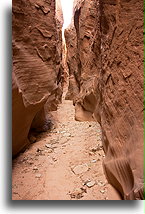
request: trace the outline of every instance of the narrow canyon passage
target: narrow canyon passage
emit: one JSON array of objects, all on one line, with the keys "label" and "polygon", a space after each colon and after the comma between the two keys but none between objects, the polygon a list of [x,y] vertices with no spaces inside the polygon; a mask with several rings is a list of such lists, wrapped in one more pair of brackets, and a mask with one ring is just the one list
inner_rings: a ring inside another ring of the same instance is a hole
[{"label": "narrow canyon passage", "polygon": [[122,1],[76,0],[56,0],[38,1],[32,0],[24,1],[13,0],[13,42],[12,103],[12,153],[13,159],[12,182],[12,200],[19,200],[121,200],[139,200],[144,198],[143,157],[143,61],[143,6],[141,0]]},{"label": "narrow canyon passage", "polygon": [[108,183],[105,177],[103,169],[102,162],[105,156],[103,151],[101,139],[101,129],[99,124],[95,122],[79,122],[74,119],[75,111],[72,100],[64,100],[67,88],[65,86],[63,96],[63,100],[61,104],[59,104],[57,111],[52,113],[54,122],[54,125],[51,131],[44,132],[38,135],[36,142],[30,145],[30,147],[13,160],[12,185],[12,199],[15,200],[100,200],[119,199],[119,197],[113,188]]},{"label": "narrow canyon passage", "polygon": [[71,101],[62,100],[64,101],[59,106],[57,112],[54,112],[54,117],[57,121],[57,123],[51,132],[47,132],[43,133],[37,138],[37,142],[33,144],[23,153],[21,153],[19,157],[14,160],[13,165],[12,188],[12,196],[14,200],[75,200],[79,199],[84,200],[108,200],[108,185],[102,167],[102,161],[104,157],[104,153],[102,149],[101,140],[101,132],[99,124],[95,122],[79,122],[74,120],[74,107]]},{"label": "narrow canyon passage", "polygon": [[117,193],[107,181],[103,169],[103,160],[105,156],[102,145],[102,134],[100,125],[96,121],[92,122],[85,121],[81,122],[75,120],[75,107],[72,100],[65,100],[68,91],[69,83],[69,73],[67,65],[67,52],[64,34],[64,28],[62,33],[63,47],[62,55],[64,83],[62,98],[62,103],[58,104],[57,111],[52,111],[48,117],[49,118],[51,116],[53,127],[49,130],[40,134],[36,133],[32,133],[31,137],[31,141],[37,141],[33,143],[13,161],[12,180],[12,199],[15,200],[113,200],[111,199],[121,200]]}]

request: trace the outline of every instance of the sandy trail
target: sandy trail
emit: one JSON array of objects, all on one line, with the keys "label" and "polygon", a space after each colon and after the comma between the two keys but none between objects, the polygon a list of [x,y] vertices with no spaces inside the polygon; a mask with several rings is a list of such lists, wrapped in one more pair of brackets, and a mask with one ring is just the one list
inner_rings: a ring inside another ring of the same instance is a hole
[{"label": "sandy trail", "polygon": [[30,145],[30,146],[25,152],[20,154],[13,162],[12,185],[12,199],[15,200],[103,200],[114,199],[107,193],[112,191],[110,185],[108,184],[103,172],[102,161],[104,157],[104,153],[102,149],[101,140],[101,130],[99,125],[95,122],[79,122],[74,120],[74,107],[72,101],[63,100],[62,104],[59,105],[57,112],[54,113],[54,116],[57,121],[57,126],[51,131],[43,133],[37,137],[36,143]]}]

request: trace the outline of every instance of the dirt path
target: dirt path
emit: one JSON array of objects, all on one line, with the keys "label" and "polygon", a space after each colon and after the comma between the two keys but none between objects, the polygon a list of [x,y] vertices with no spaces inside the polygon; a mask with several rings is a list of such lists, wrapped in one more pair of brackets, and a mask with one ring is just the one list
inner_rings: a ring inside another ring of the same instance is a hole
[{"label": "dirt path", "polygon": [[95,122],[79,122],[74,120],[74,109],[72,101],[64,101],[60,104],[55,115],[58,121],[57,126],[50,132],[43,133],[37,138],[37,142],[31,145],[29,149],[28,149],[13,161],[12,190],[12,199],[15,200],[105,200],[110,199],[108,195],[108,189],[110,187],[105,178],[102,166],[102,160],[104,157],[104,153],[101,144],[101,133],[100,126]]}]

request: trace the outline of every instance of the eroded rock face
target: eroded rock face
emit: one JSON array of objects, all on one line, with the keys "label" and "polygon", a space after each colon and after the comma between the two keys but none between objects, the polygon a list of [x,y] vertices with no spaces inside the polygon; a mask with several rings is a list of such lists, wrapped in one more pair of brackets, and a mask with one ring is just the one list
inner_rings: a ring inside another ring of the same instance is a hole
[{"label": "eroded rock face", "polygon": [[62,31],[63,21],[63,17],[62,8],[60,0],[55,0],[56,2],[56,14],[55,12],[56,23],[57,29],[56,27],[57,33],[56,43],[57,53],[57,61],[56,63],[57,67],[56,65],[58,75],[57,80],[58,89],[57,90],[57,94],[56,92],[57,96],[53,101],[53,106],[55,102],[56,104],[56,109],[59,102],[60,103],[62,95],[62,90],[63,80],[62,76],[63,78],[63,74],[62,57]]},{"label": "eroded rock face", "polygon": [[[12,136],[13,146],[12,150],[14,156],[25,147],[29,142],[27,138],[31,126],[32,124],[33,129],[40,119],[42,125],[47,124],[47,119],[44,115],[44,106],[47,100],[47,107],[49,110],[53,110],[52,106],[53,97],[60,99],[61,95],[61,85],[59,84],[61,80],[61,75],[59,71],[60,63],[60,54],[61,50],[56,49],[56,42],[58,38],[57,24],[55,17],[55,0],[49,0],[45,1],[41,0],[27,0],[29,1],[21,0],[22,1],[14,0],[13,3],[13,76],[12,108],[13,130]],[[34,125],[32,123],[35,117]]]},{"label": "eroded rock face", "polygon": [[66,95],[66,99],[72,100],[76,100],[75,99],[79,92],[79,85],[80,83],[79,78],[78,63],[78,59],[79,59],[77,55],[77,42],[76,31],[75,29],[73,19],[72,22],[70,26],[65,30],[65,35],[67,50],[67,64],[69,71],[69,82],[68,91]]},{"label": "eroded rock face", "polygon": [[77,32],[75,27],[76,23],[75,15],[75,11],[77,11],[77,14],[79,14],[79,10],[83,1],[84,0],[74,0],[73,6],[74,10],[74,15],[69,26],[65,31],[65,33],[64,31],[66,43],[67,53],[67,63],[69,71],[69,84],[68,91],[65,99],[74,100],[75,103],[80,90],[80,75],[81,77],[80,70],[81,64],[79,56],[78,41]]},{"label": "eroded rock face", "polygon": [[[75,0],[74,11],[74,25],[72,25],[72,30],[68,29],[66,33],[66,39],[68,51],[68,64],[74,64],[74,69],[70,67],[70,72],[77,83],[72,84],[70,77],[70,84],[74,91],[79,91],[78,95],[70,95],[74,101],[76,110],[76,119],[81,120],[92,120],[92,118],[100,123],[103,131],[103,144],[106,155],[104,163],[104,171],[109,182],[119,191],[123,198],[128,200],[135,199],[143,199],[143,3],[141,0],[137,1],[133,0],[127,1],[108,0],[104,1],[93,1],[85,0],[78,3]],[[73,45],[70,43],[72,34]],[[73,48],[76,52],[71,53]]]},{"label": "eroded rock face", "polygon": [[[66,30],[65,34],[68,54],[68,58],[67,61],[69,69],[70,75],[70,81],[68,94],[70,95],[66,98],[73,99],[75,103],[76,115],[75,114],[76,120],[82,121],[87,120],[94,120],[92,116],[95,107],[96,99],[94,95],[94,91],[93,87],[96,76],[99,72],[95,71],[100,69],[100,39],[99,34],[100,36],[99,27],[99,5],[94,1],[74,1],[74,19],[70,27]],[[96,48],[94,52],[94,47]]]},{"label": "eroded rock face", "polygon": [[108,180],[119,190],[124,197],[124,199],[143,199],[143,2],[141,1],[129,0],[131,1],[103,1],[100,6],[101,8],[100,15],[101,13],[101,35],[102,41],[101,45],[102,51],[101,50],[102,62],[102,70],[99,81],[101,80],[100,86],[101,90],[97,87],[96,92],[101,95],[99,104],[95,111],[95,115],[100,115],[102,128],[103,128],[104,144],[106,155],[104,166]]}]

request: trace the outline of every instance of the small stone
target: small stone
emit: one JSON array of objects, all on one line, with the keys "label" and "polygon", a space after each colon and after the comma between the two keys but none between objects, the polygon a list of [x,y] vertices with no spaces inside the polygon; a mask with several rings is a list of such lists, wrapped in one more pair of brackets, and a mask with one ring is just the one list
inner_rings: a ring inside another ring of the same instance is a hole
[{"label": "small stone", "polygon": [[102,187],[106,185],[106,183],[101,182],[103,181],[99,181],[98,180],[97,185]]},{"label": "small stone", "polygon": [[102,183],[98,182],[97,185],[99,186],[103,186]]},{"label": "small stone", "polygon": [[95,185],[95,181],[89,181],[91,182],[87,182],[86,185],[86,186],[90,188],[94,186]]},{"label": "small stone", "polygon": [[48,149],[47,151],[48,153],[52,153],[53,151],[53,149]]},{"label": "small stone", "polygon": [[66,131],[62,131],[59,133],[66,133]]},{"label": "small stone", "polygon": [[90,157],[91,156],[95,154],[93,152],[89,152]]},{"label": "small stone", "polygon": [[27,161],[27,162],[29,165],[33,165],[34,163],[30,160],[31,161]]},{"label": "small stone", "polygon": [[90,162],[95,163],[96,163],[96,160],[94,159]]},{"label": "small stone", "polygon": [[22,162],[24,162],[28,160],[28,157],[24,157],[22,160]]},{"label": "small stone", "polygon": [[92,149],[91,147],[91,152],[95,153],[97,150],[96,146],[95,148],[94,146]]},{"label": "small stone", "polygon": [[71,193],[69,193],[69,194],[71,198],[75,198],[79,199],[83,197],[83,193],[86,193],[86,189],[84,188],[77,188]]},{"label": "small stone", "polygon": [[57,160],[57,159],[53,157],[52,159],[55,163]]},{"label": "small stone", "polygon": [[50,133],[57,133],[57,131],[50,131]]},{"label": "small stone", "polygon": [[38,170],[38,167],[35,166],[33,169],[34,170]]},{"label": "small stone", "polygon": [[31,143],[35,143],[37,139],[36,138],[35,136],[31,135],[30,134],[29,139]]},{"label": "small stone", "polygon": [[80,188],[83,192],[87,193],[86,187],[82,187]]},{"label": "small stone", "polygon": [[36,174],[35,176],[36,178],[40,178],[41,176],[41,174]]},{"label": "small stone", "polygon": [[85,181],[84,181],[83,185],[85,185],[92,180],[88,179]]},{"label": "small stone", "polygon": [[75,167],[72,169],[75,174],[78,175],[76,174],[81,174],[87,171],[88,171],[89,168],[87,164],[81,164],[83,165],[79,165]]},{"label": "small stone", "polygon": [[69,133],[64,133],[63,136],[66,137],[71,137],[71,134]]},{"label": "small stone", "polygon": [[100,191],[103,195],[105,192],[105,190],[100,190]]},{"label": "small stone", "polygon": [[44,149],[37,148],[37,151],[35,152],[42,152],[43,150]]},{"label": "small stone", "polygon": [[48,148],[52,148],[52,145],[50,144],[45,144],[45,147]]}]

